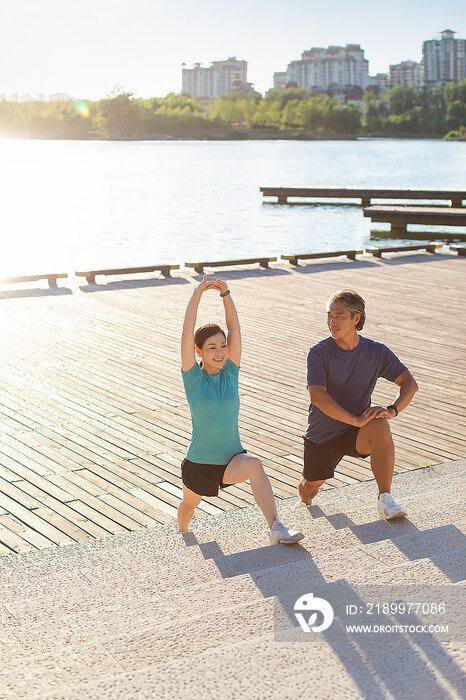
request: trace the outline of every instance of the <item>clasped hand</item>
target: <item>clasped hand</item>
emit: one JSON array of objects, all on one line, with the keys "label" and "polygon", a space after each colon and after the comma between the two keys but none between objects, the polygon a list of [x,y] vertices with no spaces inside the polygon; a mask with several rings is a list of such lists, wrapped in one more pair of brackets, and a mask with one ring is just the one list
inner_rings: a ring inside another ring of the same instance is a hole
[{"label": "clasped hand", "polygon": [[357,418],[357,423],[358,427],[362,427],[366,425],[373,419],[379,419],[384,418],[388,420],[394,417],[394,411],[390,410],[385,407],[379,406],[371,406],[363,412],[363,414]]},{"label": "clasped hand", "polygon": [[217,289],[220,294],[225,293],[228,289],[227,283],[220,279],[216,279],[215,281],[207,281],[207,275],[204,275],[202,280],[197,287],[198,292],[201,294],[206,291],[210,289]]}]

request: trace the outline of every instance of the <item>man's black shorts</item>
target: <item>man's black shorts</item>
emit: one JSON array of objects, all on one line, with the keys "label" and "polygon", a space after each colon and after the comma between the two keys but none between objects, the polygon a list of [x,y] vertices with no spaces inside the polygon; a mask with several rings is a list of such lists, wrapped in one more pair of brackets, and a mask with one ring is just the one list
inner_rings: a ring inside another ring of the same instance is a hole
[{"label": "man's black shorts", "polygon": [[328,479],[333,477],[335,469],[338,464],[344,456],[351,456],[365,458],[370,455],[360,455],[356,449],[356,440],[360,428],[355,426],[349,426],[344,432],[329,440],[323,443],[316,443],[304,438],[304,462],[303,477],[309,481],[319,481]]}]

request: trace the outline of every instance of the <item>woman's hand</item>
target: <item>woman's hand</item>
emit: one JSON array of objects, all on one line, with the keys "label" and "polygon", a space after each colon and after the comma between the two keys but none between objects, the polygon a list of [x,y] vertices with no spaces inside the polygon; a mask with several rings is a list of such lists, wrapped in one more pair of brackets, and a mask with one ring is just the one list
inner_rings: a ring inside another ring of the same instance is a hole
[{"label": "woman's hand", "polygon": [[210,281],[207,280],[207,275],[203,274],[203,280],[198,284],[196,288],[196,292],[200,295],[204,292],[209,289],[218,289],[216,283],[218,280],[216,282]]},{"label": "woman's hand", "polygon": [[216,279],[212,284],[213,284],[213,288],[218,289],[220,294],[223,294],[228,291],[228,286],[226,282],[220,279]]}]

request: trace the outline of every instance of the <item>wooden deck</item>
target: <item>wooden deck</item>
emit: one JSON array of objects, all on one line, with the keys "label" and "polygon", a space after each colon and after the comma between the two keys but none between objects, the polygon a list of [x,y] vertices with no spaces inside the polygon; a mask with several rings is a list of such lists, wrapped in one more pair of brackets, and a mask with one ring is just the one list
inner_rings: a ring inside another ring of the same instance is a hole
[{"label": "wooden deck", "polygon": [[[2,364],[0,372],[0,554],[7,554],[148,527],[174,519],[180,494],[180,464],[188,444],[191,426],[180,375],[178,344],[184,309],[198,275],[182,271],[169,280],[144,279],[62,289],[3,290],[0,294]],[[464,389],[466,321],[462,301],[466,279],[464,259],[453,255],[415,254],[379,260],[317,262],[292,269],[287,263],[264,270],[223,271],[237,303],[243,328],[244,356],[240,378],[241,410],[240,430],[245,448],[262,458],[278,499],[294,496],[301,469],[301,436],[305,428],[308,403],[305,376],[305,356],[309,346],[326,336],[325,301],[331,292],[346,285],[355,288],[366,298],[368,310],[367,336],[387,343],[411,369],[421,387],[410,408],[392,422],[396,448],[396,471],[465,456],[466,402]],[[243,483],[204,501],[198,515],[244,506],[253,502],[250,486]],[[347,457],[329,488],[372,477],[368,462]],[[220,301],[212,292],[201,307],[200,322],[222,321]],[[374,399],[386,404],[395,398],[394,386],[380,381]]]}]

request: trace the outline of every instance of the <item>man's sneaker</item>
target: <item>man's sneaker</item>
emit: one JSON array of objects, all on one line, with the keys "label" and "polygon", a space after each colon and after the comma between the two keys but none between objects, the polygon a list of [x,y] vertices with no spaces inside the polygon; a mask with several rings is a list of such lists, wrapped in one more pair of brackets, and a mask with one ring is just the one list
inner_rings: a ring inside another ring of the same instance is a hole
[{"label": "man's sneaker", "polygon": [[294,511],[299,510],[301,510],[309,507],[308,505],[301,500],[301,498],[298,498],[297,502],[294,504],[293,509]]},{"label": "man's sneaker", "polygon": [[270,544],[276,544],[280,543],[287,544],[291,544],[299,541],[305,537],[303,533],[290,530],[277,519],[276,517],[272,524],[271,530],[269,536]]},{"label": "man's sneaker", "polygon": [[390,520],[400,518],[406,516],[407,510],[403,507],[397,504],[390,493],[381,493],[378,499],[377,507],[380,518]]}]

